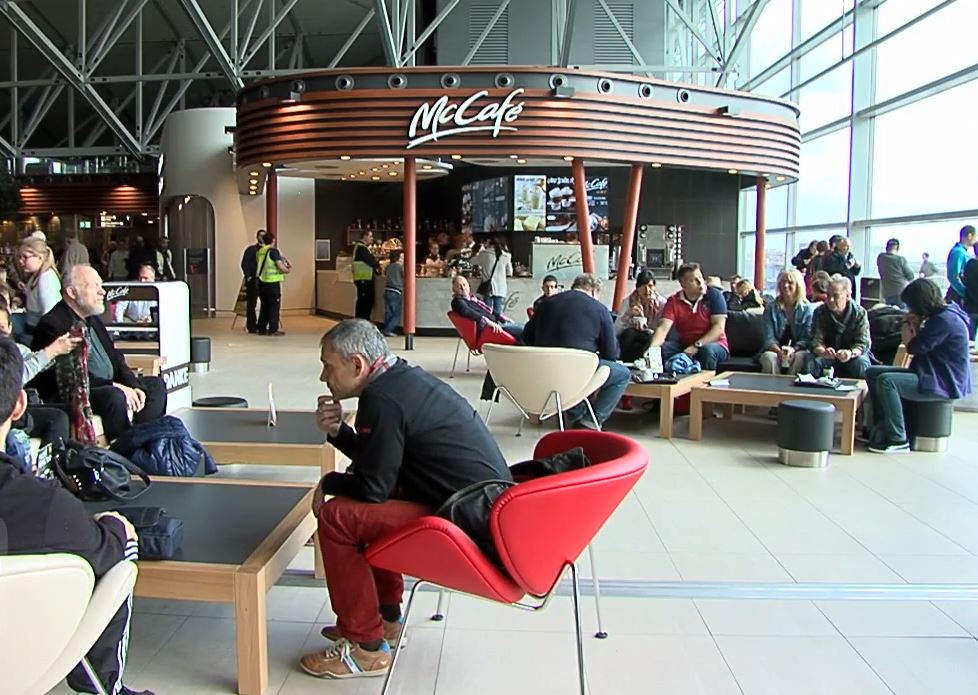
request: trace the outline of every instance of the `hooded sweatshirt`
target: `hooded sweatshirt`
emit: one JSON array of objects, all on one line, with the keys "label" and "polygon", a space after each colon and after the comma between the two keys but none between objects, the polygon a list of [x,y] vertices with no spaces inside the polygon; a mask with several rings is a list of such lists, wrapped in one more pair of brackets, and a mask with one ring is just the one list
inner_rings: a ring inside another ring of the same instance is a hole
[{"label": "hooded sweatshirt", "polygon": [[919,332],[907,345],[907,352],[914,357],[909,368],[917,374],[919,381],[918,388],[922,393],[939,397],[956,399],[968,396],[972,389],[972,379],[969,358],[969,317],[958,305],[952,303],[942,310],[932,315],[924,321]]}]

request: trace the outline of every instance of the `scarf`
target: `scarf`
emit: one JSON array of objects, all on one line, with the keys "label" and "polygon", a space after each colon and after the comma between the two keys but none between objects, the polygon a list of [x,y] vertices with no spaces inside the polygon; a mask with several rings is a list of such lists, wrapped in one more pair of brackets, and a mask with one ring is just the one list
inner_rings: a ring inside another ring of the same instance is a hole
[{"label": "scarf", "polygon": [[[90,387],[88,368],[89,345],[84,339],[76,349],[67,355],[58,358],[55,365],[59,396],[61,401],[69,405],[72,438],[88,446],[97,446],[97,438],[93,422],[94,416],[89,399]],[[84,332],[90,330],[86,325]]]}]

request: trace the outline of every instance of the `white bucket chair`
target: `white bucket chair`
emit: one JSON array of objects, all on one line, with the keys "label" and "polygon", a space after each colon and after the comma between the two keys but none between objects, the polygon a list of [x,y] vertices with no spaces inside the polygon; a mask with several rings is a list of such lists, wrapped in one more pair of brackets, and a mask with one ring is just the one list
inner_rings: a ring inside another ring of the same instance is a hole
[{"label": "white bucket chair", "polygon": [[[486,344],[482,349],[491,375],[496,385],[496,392],[504,394],[520,411],[523,416],[516,436],[520,436],[524,420],[535,414],[542,421],[557,415],[560,430],[564,430],[563,412],[584,401],[597,430],[601,429],[588,397],[604,384],[610,373],[608,366],[598,366],[598,356],[594,353],[576,349],[526,346],[509,346]],[[495,393],[486,415],[486,424],[488,425],[495,399]]]},{"label": "white bucket chair", "polygon": [[96,583],[91,566],[80,556],[64,554],[0,556],[0,673],[5,695],[34,695],[50,691],[80,662],[101,695],[105,695],[105,690],[85,657],[123,603],[131,596],[137,575],[136,565],[128,561],[121,561]]}]

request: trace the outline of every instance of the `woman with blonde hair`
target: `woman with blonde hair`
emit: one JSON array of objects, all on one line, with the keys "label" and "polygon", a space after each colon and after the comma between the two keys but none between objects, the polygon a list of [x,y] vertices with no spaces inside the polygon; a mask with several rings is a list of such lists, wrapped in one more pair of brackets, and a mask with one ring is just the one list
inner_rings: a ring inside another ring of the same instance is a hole
[{"label": "woman with blonde hair", "polygon": [[811,339],[813,311],[805,296],[805,286],[804,279],[798,270],[786,270],[779,275],[777,283],[777,298],[765,308],[763,316],[763,336],[764,350],[756,357],[763,373],[778,374],[785,370],[790,374],[796,374],[804,370],[807,361],[809,344]]},{"label": "woman with blonde hair", "polygon": [[41,318],[61,300],[61,282],[55,267],[54,254],[45,241],[28,236],[21,243],[18,250],[17,259],[23,280],[21,284],[26,296],[26,333],[30,335]]}]

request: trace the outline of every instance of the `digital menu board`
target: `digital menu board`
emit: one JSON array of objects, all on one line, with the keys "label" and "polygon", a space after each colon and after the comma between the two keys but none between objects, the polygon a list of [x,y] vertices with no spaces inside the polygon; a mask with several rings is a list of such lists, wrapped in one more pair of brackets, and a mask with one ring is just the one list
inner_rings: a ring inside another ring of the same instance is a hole
[{"label": "digital menu board", "polygon": [[509,180],[506,176],[464,184],[462,188],[462,228],[469,227],[473,233],[504,231],[510,229],[510,218],[511,204],[509,194]]},{"label": "digital menu board", "polygon": [[[573,177],[565,176],[547,176],[546,181],[546,218],[545,231],[550,232],[577,232],[577,203]],[[608,176],[593,176],[586,179],[585,186],[591,231],[608,231]]]},{"label": "digital menu board", "polygon": [[547,178],[543,175],[516,175],[514,179],[514,231],[526,231],[533,232],[546,230],[546,221],[547,207],[546,202]]}]

